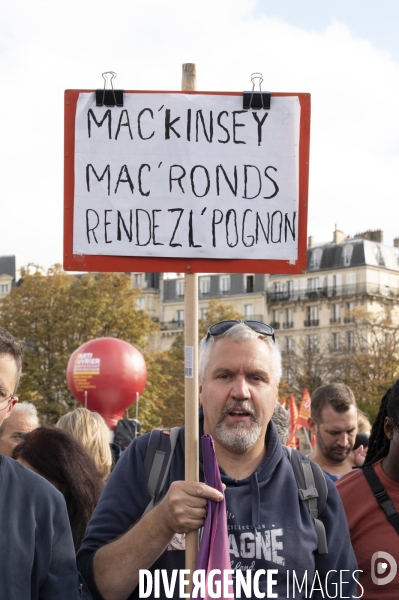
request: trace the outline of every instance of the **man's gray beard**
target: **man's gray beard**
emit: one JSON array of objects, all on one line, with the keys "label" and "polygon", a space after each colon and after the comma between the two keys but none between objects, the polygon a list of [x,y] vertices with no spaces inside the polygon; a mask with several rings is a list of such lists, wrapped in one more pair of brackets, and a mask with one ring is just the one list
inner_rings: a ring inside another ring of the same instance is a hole
[{"label": "man's gray beard", "polygon": [[[246,402],[234,401],[228,406],[223,409],[222,414],[215,427],[215,438],[226,447],[236,451],[244,451],[252,447],[260,438],[262,431],[261,427],[258,421],[257,416],[251,404]],[[226,425],[225,418],[230,411],[240,407],[251,415],[252,420],[250,423],[238,422],[229,426]]]}]

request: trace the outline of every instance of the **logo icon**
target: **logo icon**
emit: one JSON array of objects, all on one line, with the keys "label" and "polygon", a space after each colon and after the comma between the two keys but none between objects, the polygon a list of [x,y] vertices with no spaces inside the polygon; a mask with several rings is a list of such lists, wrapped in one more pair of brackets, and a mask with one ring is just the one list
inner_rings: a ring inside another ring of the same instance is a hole
[{"label": "logo icon", "polygon": [[[397,573],[397,564],[394,558],[388,553],[383,551],[379,551],[372,554],[371,565],[371,577],[374,584],[379,585],[385,585],[391,582],[395,577]],[[390,572],[384,577],[379,577],[377,576],[382,575],[387,572],[388,564],[390,568]],[[378,561],[383,558],[384,562]]]}]

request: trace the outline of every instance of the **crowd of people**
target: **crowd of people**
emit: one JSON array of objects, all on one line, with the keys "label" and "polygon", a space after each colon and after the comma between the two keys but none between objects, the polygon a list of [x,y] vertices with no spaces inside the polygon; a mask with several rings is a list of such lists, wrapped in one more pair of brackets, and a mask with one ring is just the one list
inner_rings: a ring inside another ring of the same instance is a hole
[{"label": "crowd of people", "polygon": [[[0,553],[0,597],[9,600],[79,600],[131,600],[141,597],[140,571],[172,573],[185,568],[185,542],[187,533],[202,528],[211,502],[226,502],[227,544],[232,571],[252,572],[263,597],[290,598],[356,598],[394,600],[399,591],[399,513],[399,381],[393,383],[383,398],[372,428],[365,414],[358,409],[352,389],[340,382],[322,386],[312,393],[309,426],[317,441],[308,458],[284,447],[289,434],[287,411],[278,403],[278,388],[281,375],[281,358],[272,327],[252,321],[225,321],[211,326],[199,346],[200,435],[211,434],[224,488],[223,493],[205,483],[200,449],[200,482],[184,481],[185,447],[185,427],[175,430],[173,446],[167,431],[165,447],[150,452],[150,433],[138,436],[125,450],[114,469],[108,428],[101,416],[81,407],[64,415],[55,426],[41,426],[35,406],[28,402],[18,402],[17,389],[22,367],[22,346],[11,334],[0,327],[0,515],[3,537]],[[169,591],[163,584],[150,597],[181,598],[179,584]],[[146,510],[153,495],[154,508]],[[257,580],[255,573],[266,572]],[[162,453],[168,460],[159,462]],[[258,597],[253,589],[249,597]]]}]

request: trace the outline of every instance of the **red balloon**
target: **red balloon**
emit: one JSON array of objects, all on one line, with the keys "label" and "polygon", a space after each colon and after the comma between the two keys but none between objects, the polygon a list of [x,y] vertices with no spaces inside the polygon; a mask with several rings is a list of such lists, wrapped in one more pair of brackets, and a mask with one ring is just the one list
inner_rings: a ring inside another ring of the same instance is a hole
[{"label": "red balloon", "polygon": [[141,394],[145,388],[147,376],[146,363],[141,353],[132,345],[119,339],[106,337],[92,340],[79,347],[71,356],[68,362],[66,376],[69,389],[78,402],[90,410],[95,411],[101,414],[111,429],[115,429],[117,423],[123,416],[124,411],[137,400],[137,394]]}]

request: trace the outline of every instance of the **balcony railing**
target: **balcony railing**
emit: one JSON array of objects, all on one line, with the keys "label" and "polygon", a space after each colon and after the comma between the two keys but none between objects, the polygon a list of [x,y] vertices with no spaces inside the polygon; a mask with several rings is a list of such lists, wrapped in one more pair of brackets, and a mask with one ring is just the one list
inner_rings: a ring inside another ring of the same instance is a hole
[{"label": "balcony railing", "polygon": [[286,329],[293,328],[293,322],[287,322],[287,321],[283,323],[283,328]]},{"label": "balcony railing", "polygon": [[307,327],[318,326],[319,324],[319,319],[308,319],[304,321],[304,326]]},{"label": "balcony railing", "polygon": [[346,324],[350,323],[354,323],[355,321],[355,317],[351,316],[352,317],[345,317],[344,319],[344,323]]},{"label": "balcony railing", "polygon": [[161,322],[161,331],[170,330],[182,330],[184,327],[184,321],[170,321],[168,322]]},{"label": "balcony railing", "polygon": [[328,286],[321,288],[290,291],[276,291],[272,290],[267,292],[267,300],[269,303],[308,300],[328,298],[344,297],[361,295],[380,296],[391,298],[399,298],[399,294],[397,289],[382,285],[375,285],[367,283],[353,284],[345,286]]},{"label": "balcony railing", "polygon": [[341,318],[337,317],[333,317],[331,318],[330,319],[330,324],[332,324],[337,323],[337,324],[341,323]]},{"label": "balcony railing", "polygon": [[276,330],[280,329],[280,322],[273,321],[269,324],[275,329],[273,330]]}]

